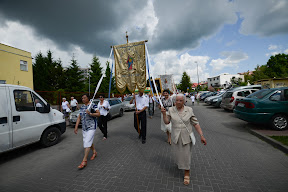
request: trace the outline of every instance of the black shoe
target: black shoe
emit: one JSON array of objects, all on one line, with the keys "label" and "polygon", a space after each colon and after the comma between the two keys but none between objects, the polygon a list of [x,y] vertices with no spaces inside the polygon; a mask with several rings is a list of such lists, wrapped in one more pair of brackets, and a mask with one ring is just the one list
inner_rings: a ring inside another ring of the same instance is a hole
[{"label": "black shoe", "polygon": [[142,140],[142,144],[145,144],[146,142],[146,140]]}]

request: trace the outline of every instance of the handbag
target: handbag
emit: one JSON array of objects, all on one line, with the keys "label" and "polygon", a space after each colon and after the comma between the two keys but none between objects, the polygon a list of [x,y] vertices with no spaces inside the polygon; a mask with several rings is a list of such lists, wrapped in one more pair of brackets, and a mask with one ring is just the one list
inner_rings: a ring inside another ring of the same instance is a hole
[{"label": "handbag", "polygon": [[67,113],[71,112],[71,111],[68,107],[66,110]]},{"label": "handbag", "polygon": [[182,123],[184,124],[187,131],[188,132],[191,139],[193,145],[195,145],[196,141],[195,135],[194,134],[192,130],[190,134],[189,131],[186,125],[181,118],[176,108],[176,111]]}]

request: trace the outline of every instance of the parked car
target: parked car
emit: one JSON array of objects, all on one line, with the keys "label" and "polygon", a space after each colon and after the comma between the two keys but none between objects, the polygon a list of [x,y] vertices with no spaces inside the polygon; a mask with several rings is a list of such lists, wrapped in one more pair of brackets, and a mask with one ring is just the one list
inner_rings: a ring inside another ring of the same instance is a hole
[{"label": "parked car", "polygon": [[214,96],[219,92],[209,92],[206,94],[201,96],[200,99],[200,100],[205,101],[206,98],[213,96]]},{"label": "parked car", "polygon": [[66,130],[66,123],[63,114],[59,111],[50,107],[50,106],[43,98],[30,88],[22,86],[5,84],[0,84],[0,123],[1,127],[0,132],[0,153],[6,151],[32,143],[40,141],[40,143],[46,147],[52,146],[58,142],[61,136]]},{"label": "parked car", "polygon": [[[122,117],[124,113],[124,105],[122,101],[121,101],[117,98],[112,98],[108,99],[108,98],[104,100],[106,100],[108,101],[111,107],[108,114],[108,120],[109,120],[113,117],[118,116]],[[70,124],[75,125],[79,114],[81,112],[78,110],[70,114],[69,119]],[[98,104],[100,100],[98,99],[96,99],[92,102],[97,105],[99,105]]]},{"label": "parked car", "polygon": [[212,101],[216,98],[218,98],[218,97],[223,95],[225,92],[221,91],[223,92],[218,92],[216,95],[208,97],[204,100],[205,103],[209,105],[212,105]]},{"label": "parked car", "polygon": [[245,98],[241,98],[236,100],[234,112],[238,118],[248,122],[268,124],[266,123],[270,123],[271,127],[277,130],[283,130],[288,128],[288,87],[282,87],[280,88],[264,89],[254,93]]},{"label": "parked car", "polygon": [[212,105],[216,107],[220,107],[222,101],[222,97],[225,93],[224,91],[224,94],[220,96],[218,96],[213,99],[212,98],[211,105]]},{"label": "parked car", "polygon": [[242,89],[240,90],[245,89],[256,89],[260,90],[264,87],[261,85],[248,85],[250,86],[245,86],[235,87],[228,90],[229,91],[234,91],[239,90]]},{"label": "parked car", "polygon": [[205,93],[210,92],[208,91],[199,91],[198,94],[197,94],[195,99],[199,100],[198,99],[200,100],[200,96]]},{"label": "parked car", "polygon": [[235,90],[230,90],[225,93],[222,97],[222,101],[220,107],[226,110],[233,110],[235,106],[235,103],[237,98],[242,98],[247,96],[259,90],[257,89],[233,89]]},{"label": "parked car", "polygon": [[135,104],[132,103],[131,105],[130,102],[133,97],[134,96],[130,96],[128,97],[123,101],[124,107],[124,111],[128,111],[135,110]]}]

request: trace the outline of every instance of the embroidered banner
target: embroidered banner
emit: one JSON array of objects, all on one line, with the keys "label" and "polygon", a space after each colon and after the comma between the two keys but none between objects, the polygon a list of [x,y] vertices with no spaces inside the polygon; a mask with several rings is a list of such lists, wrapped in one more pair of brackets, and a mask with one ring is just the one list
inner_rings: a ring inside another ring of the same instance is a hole
[{"label": "embroidered banner", "polygon": [[128,86],[129,91],[134,92],[136,87],[141,91],[145,92],[144,91],[146,87],[146,74],[145,45],[145,41],[140,41],[142,42],[137,42],[125,44],[121,45],[113,46],[115,65],[115,75],[116,87],[120,93],[123,93]]}]

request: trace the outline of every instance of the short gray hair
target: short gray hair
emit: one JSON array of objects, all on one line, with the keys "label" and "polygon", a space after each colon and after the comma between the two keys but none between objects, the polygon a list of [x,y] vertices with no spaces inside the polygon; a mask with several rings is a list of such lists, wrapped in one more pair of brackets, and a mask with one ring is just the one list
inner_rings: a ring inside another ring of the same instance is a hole
[{"label": "short gray hair", "polygon": [[182,96],[185,104],[186,100],[186,98],[184,94],[180,93],[179,93],[175,95],[174,95],[172,99],[173,99],[173,103],[177,102],[176,101],[176,97],[178,96]]}]

